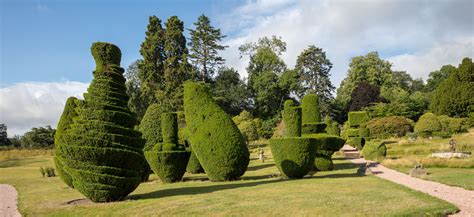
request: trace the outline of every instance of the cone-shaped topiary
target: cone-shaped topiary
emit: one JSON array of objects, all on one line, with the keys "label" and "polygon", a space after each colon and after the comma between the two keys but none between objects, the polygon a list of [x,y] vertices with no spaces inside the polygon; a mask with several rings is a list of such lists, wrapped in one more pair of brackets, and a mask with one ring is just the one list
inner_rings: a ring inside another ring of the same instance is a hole
[{"label": "cone-shaped topiary", "polygon": [[281,173],[282,176],[286,178],[301,178],[306,175],[313,169],[316,151],[319,147],[319,140],[313,138],[293,137],[285,137],[283,138],[276,138],[269,141],[273,157],[275,161],[275,164]]},{"label": "cone-shaped topiary", "polygon": [[284,109],[282,112],[282,117],[285,124],[285,137],[300,137],[302,128],[301,129],[302,112],[301,108],[293,106],[293,101],[291,100],[287,100],[284,105],[285,105]]},{"label": "cone-shaped topiary", "polygon": [[363,147],[362,151],[362,155],[363,155],[365,159],[370,160],[377,161],[383,159],[386,155],[387,149],[384,142],[377,140],[372,140],[374,141],[367,142],[365,146]]},{"label": "cone-shaped topiary", "polygon": [[249,152],[243,136],[231,118],[217,104],[212,98],[208,88],[203,84],[188,81],[184,85],[184,108],[189,140],[193,151],[196,155],[205,171],[211,181],[235,180],[242,176],[245,172],[249,163]]},{"label": "cone-shaped topiary", "polygon": [[[54,137],[55,149],[55,156],[63,156],[62,155],[60,147],[63,143],[63,136],[70,128],[73,123],[73,118],[77,117],[77,113],[75,110],[82,101],[74,97],[69,97],[66,102],[66,104],[60,119],[58,123],[57,129]],[[67,172],[63,170],[63,166],[57,157],[54,157],[55,166],[59,176],[68,186],[73,188],[71,176]]]},{"label": "cone-shaped topiary", "polygon": [[97,66],[93,74],[94,78],[84,96],[84,104],[74,110],[78,113],[70,127],[62,136],[62,142],[57,149],[55,157],[57,161],[71,178],[73,187],[94,202],[104,202],[120,200],[134,190],[141,182],[144,164],[145,163],[142,150],[144,143],[140,133],[132,129],[136,121],[133,115],[127,107],[128,97],[126,93],[125,80],[123,76],[124,69],[119,67],[121,55],[119,48],[112,44],[99,42],[93,44],[91,50]]},{"label": "cone-shaped topiary", "polygon": [[176,113],[163,113],[161,116],[161,126],[163,138],[163,143],[157,143],[153,148],[153,150],[145,151],[145,157],[150,167],[160,179],[163,183],[168,183],[180,181],[186,171],[186,167],[191,154],[190,151],[186,151],[184,145],[178,144],[178,119]]}]

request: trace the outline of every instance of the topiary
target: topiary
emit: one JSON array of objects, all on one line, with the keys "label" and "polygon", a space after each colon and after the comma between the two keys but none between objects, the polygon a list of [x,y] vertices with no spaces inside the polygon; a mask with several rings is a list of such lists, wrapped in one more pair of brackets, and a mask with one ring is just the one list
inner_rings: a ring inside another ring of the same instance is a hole
[{"label": "topiary", "polygon": [[389,116],[387,117],[377,118],[369,121],[366,126],[370,130],[370,134],[374,137],[381,139],[392,137],[403,137],[414,128],[412,128],[411,120],[401,116]]},{"label": "topiary", "polygon": [[335,152],[342,148],[345,142],[345,140],[338,136],[326,134],[307,134],[303,137],[313,138],[317,139],[320,145],[316,151],[316,156],[314,164],[314,169],[317,171],[325,171],[334,169],[333,164],[331,157]]},{"label": "topiary", "polygon": [[365,139],[360,137],[351,137],[347,139],[347,142],[348,144],[353,146],[359,150],[362,150],[365,144]]},{"label": "topiary", "polygon": [[377,140],[373,140],[371,141],[366,143],[362,150],[362,155],[363,155],[365,159],[369,160],[376,161],[380,160],[386,156],[387,149],[384,142]]},{"label": "topiary", "polygon": [[161,116],[163,112],[159,105],[155,103],[150,105],[147,109],[145,113],[139,126],[139,129],[142,134],[142,136],[146,141],[144,151],[152,150],[155,144],[162,142],[163,138],[162,139],[161,120]]},{"label": "topiary", "polygon": [[[63,157],[60,146],[64,144],[63,141],[63,135],[71,128],[71,124],[73,124],[73,118],[77,117],[77,113],[75,110],[79,105],[81,100],[74,97],[69,97],[66,102],[65,107],[58,123],[57,129],[54,138],[55,156]],[[60,177],[68,186],[73,188],[71,176],[67,172],[63,170],[63,166],[60,161],[58,161],[59,157],[54,157],[54,161],[57,172]]]},{"label": "topiary", "polygon": [[91,50],[97,66],[93,74],[94,78],[84,96],[84,101],[80,107],[76,107],[77,117],[73,118],[73,122],[65,134],[61,135],[62,141],[55,154],[56,161],[61,165],[63,169],[71,178],[73,187],[94,202],[104,202],[120,200],[134,190],[140,184],[145,163],[142,150],[144,143],[140,132],[133,130],[136,121],[132,113],[127,106],[128,97],[126,93],[125,80],[123,76],[124,69],[119,67],[121,55],[119,48],[112,44],[98,42],[93,44]]},{"label": "topiary", "polygon": [[186,171],[192,174],[195,174],[204,173],[204,170],[199,161],[197,157],[194,152],[193,152],[191,147],[190,146],[191,155],[188,162],[186,169]]},{"label": "topiary", "polygon": [[348,137],[346,138],[357,137],[359,136],[359,129],[355,128],[357,129],[350,128],[352,129],[347,129],[345,135]]},{"label": "topiary", "polygon": [[340,136],[340,131],[339,124],[337,122],[333,122],[331,127],[329,131],[327,131],[327,133],[333,135]]},{"label": "topiary", "polygon": [[369,119],[368,113],[365,111],[355,111],[353,112],[349,112],[348,115],[348,121],[349,127],[358,127],[363,124],[367,122]]},{"label": "topiary", "polygon": [[359,128],[359,132],[358,136],[362,138],[365,138],[367,141],[369,137],[370,139],[371,134],[370,129],[366,127],[361,127]]},{"label": "topiary", "polygon": [[434,132],[440,132],[442,128],[441,124],[438,119],[437,116],[432,113],[425,113],[425,114],[421,116],[415,126],[414,131],[414,132],[423,137],[431,136]]},{"label": "topiary", "polygon": [[302,124],[302,134],[309,134],[322,133],[326,132],[327,125],[324,123],[308,122]]},{"label": "topiary", "polygon": [[216,103],[211,96],[208,88],[203,84],[188,81],[184,85],[184,108],[189,139],[192,149],[196,155],[205,171],[211,181],[235,180],[244,174],[249,164],[249,152],[244,139],[242,135],[233,121]]},{"label": "topiary", "polygon": [[318,96],[315,94],[306,94],[301,101],[302,113],[302,123],[311,123],[309,122],[317,123],[321,121],[319,106]]},{"label": "topiary", "polygon": [[282,112],[282,117],[285,124],[285,137],[297,137],[301,136],[302,130],[301,125],[302,115],[302,111],[300,107],[294,107],[292,103],[294,102],[291,100],[286,100],[284,109]]},{"label": "topiary", "polygon": [[331,156],[326,155],[324,154],[320,154],[318,151],[316,154],[314,165],[314,169],[317,171],[329,171],[334,169],[333,160],[332,162]]},{"label": "topiary", "polygon": [[319,140],[313,138],[295,137],[286,137],[284,138],[279,138],[271,139],[269,142],[274,160],[275,160],[275,164],[281,173],[283,177],[288,178],[301,178],[306,175],[313,169],[314,161],[316,153],[319,146]]}]

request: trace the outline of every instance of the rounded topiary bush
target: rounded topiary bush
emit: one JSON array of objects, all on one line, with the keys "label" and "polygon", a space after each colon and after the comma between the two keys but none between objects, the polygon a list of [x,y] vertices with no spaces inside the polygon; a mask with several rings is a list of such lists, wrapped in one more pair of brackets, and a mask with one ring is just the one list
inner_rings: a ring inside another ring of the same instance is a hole
[{"label": "rounded topiary bush", "polygon": [[333,160],[332,162],[331,156],[325,155],[327,154],[322,154],[316,153],[316,155],[314,165],[314,170],[319,171],[329,171],[334,169]]},{"label": "rounded topiary bush", "polygon": [[141,181],[145,162],[142,151],[144,143],[140,132],[133,130],[136,121],[132,113],[127,106],[128,97],[126,93],[125,80],[123,76],[124,69],[119,67],[121,54],[119,48],[112,44],[99,42],[93,44],[91,49],[97,66],[93,73],[94,78],[84,96],[84,102],[75,109],[77,116],[73,118],[70,128],[60,135],[62,141],[55,153],[56,161],[61,165],[64,172],[70,176],[73,187],[94,202],[104,202],[120,200],[137,188]]},{"label": "rounded topiary bush", "polygon": [[413,129],[411,120],[401,116],[389,116],[387,117],[377,118],[369,121],[366,126],[370,131],[372,137],[382,139],[390,137],[402,137],[404,136]]},{"label": "rounded topiary bush", "polygon": [[287,137],[283,138],[279,138],[271,139],[269,142],[273,157],[276,165],[283,177],[290,178],[301,178],[306,175],[313,169],[316,151],[320,145],[319,140],[314,138],[296,137]]},{"label": "rounded topiary bush", "polygon": [[420,136],[425,137],[433,135],[433,133],[441,131],[442,127],[436,115],[432,113],[426,113],[420,117],[418,121],[415,125],[414,132],[416,133]]},{"label": "rounded topiary bush", "polygon": [[318,96],[315,94],[306,94],[301,101],[302,113],[302,123],[317,123],[321,121],[319,106]]},{"label": "rounded topiary bush", "polygon": [[374,141],[367,142],[363,148],[362,151],[362,155],[363,155],[365,159],[369,160],[376,161],[380,160],[386,156],[387,149],[384,142],[376,140],[372,140]]},{"label": "rounded topiary bush", "polygon": [[233,121],[217,103],[213,99],[208,88],[203,84],[188,81],[184,85],[184,108],[186,120],[188,136],[193,152],[195,153],[210,180],[214,181],[235,180],[242,176],[247,169],[249,162],[249,151],[241,133]]},{"label": "rounded topiary bush", "polygon": [[145,151],[150,150],[154,147],[154,145],[160,142],[162,142],[163,138],[162,139],[161,120],[161,115],[164,113],[158,104],[151,104],[147,109],[144,115],[140,124],[139,129],[142,134],[142,136],[146,141],[144,149]]}]

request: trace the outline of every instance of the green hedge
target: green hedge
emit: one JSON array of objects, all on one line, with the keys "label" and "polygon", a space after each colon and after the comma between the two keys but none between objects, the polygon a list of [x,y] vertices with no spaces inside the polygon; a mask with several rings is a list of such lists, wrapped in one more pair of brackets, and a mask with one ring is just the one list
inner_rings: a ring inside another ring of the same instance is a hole
[{"label": "green hedge", "polygon": [[363,155],[365,159],[369,160],[376,161],[383,159],[386,155],[387,149],[384,142],[378,140],[374,140],[366,143],[362,150],[362,155]]},{"label": "green hedge", "polygon": [[316,94],[306,94],[301,101],[302,113],[302,123],[315,122],[320,122],[321,120],[319,108],[319,104],[318,97]]},{"label": "green hedge", "polygon": [[309,134],[320,133],[324,133],[326,130],[326,125],[325,123],[307,122],[302,124],[302,134]]},{"label": "green hedge", "polygon": [[415,125],[414,132],[420,136],[425,137],[431,136],[435,132],[440,132],[442,129],[441,123],[439,121],[436,115],[432,113],[426,113],[420,117],[418,121]]},{"label": "green hedge", "polygon": [[168,113],[163,113],[161,117],[161,126],[163,139],[163,143],[179,144],[178,143],[178,122],[177,115],[176,113],[172,113],[166,112]]},{"label": "green hedge", "polygon": [[[289,103],[285,103],[285,107],[282,113],[283,121],[285,125],[285,136],[288,137],[297,137],[301,136],[302,131],[301,124],[302,119],[301,118],[301,113],[302,111],[300,107],[294,107],[287,105]],[[291,101],[292,103],[291,99],[286,101]]]},{"label": "green hedge", "polygon": [[359,150],[362,150],[363,146],[364,148],[365,143],[365,139],[360,137],[350,137],[347,141],[348,144],[353,146]]},{"label": "green hedge", "polygon": [[334,122],[330,125],[332,126],[327,126],[326,128],[326,132],[331,135],[341,136],[340,135],[340,131],[339,124],[336,122]]},{"label": "green hedge", "polygon": [[349,127],[358,127],[363,124],[370,120],[367,112],[365,111],[358,111],[356,112],[349,112],[348,115],[348,119]]},{"label": "green hedge", "polygon": [[456,118],[450,117],[446,115],[442,115],[437,117],[440,122],[441,126],[441,131],[444,132],[451,134],[466,132],[467,132],[470,126],[467,118]]},{"label": "green hedge", "polygon": [[347,129],[345,135],[346,133],[346,135],[348,138],[353,137],[359,137],[359,129],[355,128],[357,129],[352,128],[351,129]]},{"label": "green hedge", "polygon": [[249,152],[243,136],[235,124],[225,111],[219,107],[212,97],[208,88],[204,84],[187,81],[184,85],[184,108],[187,126],[188,138],[193,150],[206,173],[211,181],[235,180],[241,177],[245,172],[249,163]]},{"label": "green hedge", "polygon": [[318,139],[313,138],[297,137],[288,137],[284,138],[280,138],[270,139],[269,143],[275,163],[277,167],[281,173],[283,177],[290,178],[301,178],[306,175],[313,169],[316,151],[319,147],[320,143]]},{"label": "green hedge", "polygon": [[320,154],[316,153],[315,161],[314,166],[314,170],[319,171],[329,171],[334,169],[333,160],[332,162],[331,156],[326,155],[324,154]]},{"label": "green hedge", "polygon": [[407,118],[399,116],[389,116],[387,117],[377,118],[369,121],[366,126],[370,131],[371,135],[376,138],[383,139],[390,137],[400,137],[404,136],[413,129],[411,120]]},{"label": "green hedge", "polygon": [[186,169],[191,152],[187,151],[160,151],[162,152],[154,151],[145,151],[145,157],[154,173],[158,176],[163,183],[168,183],[180,181],[186,171]]},{"label": "green hedge", "polygon": [[147,109],[141,122],[139,127],[140,131],[142,134],[142,136],[146,141],[144,150],[147,151],[152,149],[154,145],[160,142],[162,142],[163,138],[162,139],[161,120],[161,116],[163,112],[159,105],[157,104],[151,104]]},{"label": "green hedge", "polygon": [[359,130],[359,134],[358,136],[366,139],[366,141],[369,137],[370,139],[371,133],[371,132],[369,128],[365,127],[360,127]]},{"label": "green hedge", "polygon": [[325,171],[333,169],[333,165],[331,157],[336,151],[340,150],[345,143],[344,139],[338,136],[326,134],[307,134],[303,137],[314,138],[319,140],[319,147],[316,151],[316,156],[314,164],[315,170],[320,171]]},{"label": "green hedge", "polygon": [[123,76],[124,70],[119,66],[121,54],[119,48],[112,44],[99,42],[93,44],[91,50],[96,62],[96,69],[93,74],[94,78],[88,89],[88,93],[84,94],[84,102],[76,102],[81,105],[76,107],[77,116],[68,124],[70,128],[65,131],[62,125],[55,153],[55,162],[62,170],[59,174],[66,183],[72,186],[92,201],[97,202],[104,202],[120,200],[134,190],[141,182],[145,161],[142,150],[144,142],[141,138],[141,133],[132,129],[136,122],[133,115],[127,107],[128,98],[124,84],[125,80]]}]

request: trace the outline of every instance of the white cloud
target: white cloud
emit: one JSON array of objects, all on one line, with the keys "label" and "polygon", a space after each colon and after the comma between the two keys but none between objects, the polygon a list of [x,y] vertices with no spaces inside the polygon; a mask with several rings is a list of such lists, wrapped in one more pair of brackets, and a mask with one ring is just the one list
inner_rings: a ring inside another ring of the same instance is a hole
[{"label": "white cloud", "polygon": [[460,62],[462,57],[472,55],[472,46],[474,31],[474,16],[471,11],[474,3],[469,0],[442,1],[404,0],[399,1],[391,0],[382,1],[362,0],[323,0],[319,1],[307,0],[281,1],[270,6],[265,6],[265,1],[250,1],[235,10],[219,19],[224,32],[237,28],[237,32],[227,39],[225,43],[230,47],[221,54],[227,59],[227,64],[237,69],[242,76],[247,76],[245,68],[248,64],[248,58],[239,59],[238,45],[248,42],[257,41],[259,37],[275,35],[280,36],[287,42],[287,52],[281,56],[289,67],[293,67],[299,53],[310,45],[315,45],[324,49],[333,64],[331,80],[335,86],[339,86],[341,80],[345,77],[350,60],[354,56],[363,55],[372,51],[378,51],[382,58],[394,61],[394,68],[408,71],[415,77],[421,77],[426,78],[430,71],[437,68],[441,65]]},{"label": "white cloud", "polygon": [[79,82],[52,82],[48,83],[32,82],[27,82],[23,83],[18,83],[11,86],[4,87],[0,89],[0,123],[6,123],[8,130],[8,135],[12,136],[16,134],[22,134],[34,127],[50,125],[55,128],[62,112],[67,98],[71,96],[82,98],[82,94],[86,91],[88,84]]}]

